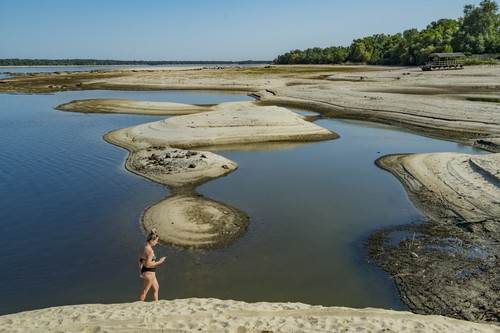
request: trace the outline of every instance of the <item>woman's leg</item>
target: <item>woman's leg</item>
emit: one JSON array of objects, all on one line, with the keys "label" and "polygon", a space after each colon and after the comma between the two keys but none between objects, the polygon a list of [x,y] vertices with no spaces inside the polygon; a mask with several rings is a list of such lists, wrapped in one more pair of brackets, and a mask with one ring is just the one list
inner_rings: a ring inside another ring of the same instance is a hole
[{"label": "woman's leg", "polygon": [[159,284],[157,280],[156,276],[154,276],[153,283],[152,282],[153,293],[153,297],[154,301],[158,301],[159,293]]},{"label": "woman's leg", "polygon": [[146,273],[143,273],[143,278],[144,282],[143,289],[140,295],[140,299],[141,301],[145,301],[147,294],[150,288],[152,287],[154,280],[156,280],[156,279],[153,274],[153,276],[151,276],[152,274],[148,272],[144,272]]}]

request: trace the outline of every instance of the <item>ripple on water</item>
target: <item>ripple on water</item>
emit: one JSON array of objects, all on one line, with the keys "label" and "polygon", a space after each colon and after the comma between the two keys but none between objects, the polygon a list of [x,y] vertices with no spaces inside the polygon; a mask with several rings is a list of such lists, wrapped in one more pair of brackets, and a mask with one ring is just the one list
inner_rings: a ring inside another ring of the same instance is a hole
[{"label": "ripple on water", "polygon": [[[238,149],[225,151],[220,154],[238,163],[241,167],[227,177],[214,180],[198,188],[203,195],[227,206],[237,207],[251,216],[253,222],[243,237],[226,248],[209,251],[187,251],[164,245],[156,248],[157,256],[168,255],[169,263],[157,271],[164,298],[207,297],[232,298],[253,301],[298,301],[319,304],[365,307],[406,308],[399,301],[396,289],[386,274],[367,263],[357,246],[372,230],[389,225],[402,224],[421,216],[408,200],[399,182],[372,164],[380,154],[427,151],[457,151],[468,153],[473,150],[453,143],[421,137],[387,127],[364,123],[319,120],[318,124],[340,134],[340,140],[294,146],[281,150],[242,151]],[[122,165],[128,153],[103,141],[102,136],[109,131],[155,120],[160,118],[124,115],[85,115],[54,111],[52,107],[74,99],[93,98],[122,98],[204,104],[249,99],[244,96],[196,92],[152,92],[81,91],[44,95],[0,95],[0,244],[0,264],[7,271],[0,278],[0,313],[73,303],[114,303],[135,300],[141,283],[137,270],[137,252],[144,239],[140,224],[141,214],[148,206],[163,199],[168,191],[163,187],[124,170]]]}]

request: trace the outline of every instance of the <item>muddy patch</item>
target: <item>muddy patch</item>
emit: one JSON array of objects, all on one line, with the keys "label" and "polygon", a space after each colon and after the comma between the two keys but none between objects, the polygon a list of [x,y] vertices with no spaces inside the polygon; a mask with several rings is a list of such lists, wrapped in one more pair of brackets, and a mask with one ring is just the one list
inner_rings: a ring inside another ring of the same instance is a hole
[{"label": "muddy patch", "polygon": [[500,278],[500,266],[498,262],[499,247],[497,243],[484,240],[455,226],[444,226],[429,222],[421,225],[411,225],[381,230],[370,237],[367,242],[369,258],[392,275],[397,285],[402,299],[414,312],[422,314],[436,314],[473,321],[500,323]]},{"label": "muddy patch", "polygon": [[236,169],[238,164],[219,155],[205,151],[185,150],[166,147],[157,147],[153,146],[145,149],[140,149],[135,151],[131,154],[127,163],[127,167],[136,173],[144,177],[159,183],[172,187],[181,187],[189,185],[193,187],[207,181],[224,175]]}]

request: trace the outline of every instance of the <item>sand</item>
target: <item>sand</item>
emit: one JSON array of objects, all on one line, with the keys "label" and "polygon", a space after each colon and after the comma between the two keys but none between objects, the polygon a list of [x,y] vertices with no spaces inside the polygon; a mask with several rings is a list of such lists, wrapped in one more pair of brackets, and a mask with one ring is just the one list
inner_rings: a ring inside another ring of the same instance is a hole
[{"label": "sand", "polygon": [[143,71],[121,70],[102,72],[48,74],[34,74],[0,80],[0,91],[13,92],[46,92],[66,90],[99,89],[133,90],[188,89],[239,91],[252,93],[264,103],[310,108],[329,116],[382,122],[410,129],[419,133],[448,138],[462,142],[480,138],[500,138],[500,107],[498,101],[500,97],[500,66],[468,66],[464,70],[423,72],[418,68],[375,67],[369,66],[259,66],[247,68],[202,68],[147,70]]},{"label": "sand", "polygon": [[171,196],[147,209],[144,214],[143,219],[143,225],[147,231],[155,228],[162,241],[172,245],[176,245],[186,248],[208,248],[223,247],[231,243],[244,233],[249,222],[248,216],[239,210],[226,204],[205,198],[202,196],[189,193]]},{"label": "sand", "polygon": [[282,107],[270,106],[260,106],[253,102],[231,102],[213,106],[212,111],[189,115],[179,116],[109,132],[104,138],[109,142],[128,149],[130,153],[126,163],[127,169],[153,181],[169,186],[175,195],[149,208],[143,216],[143,225],[146,230],[156,229],[162,242],[187,248],[213,248],[225,246],[233,242],[244,233],[248,224],[248,217],[236,208],[202,197],[194,193],[194,188],[202,183],[229,173],[237,168],[237,164],[219,155],[203,150],[191,150],[195,147],[216,147],[227,145],[243,145],[259,143],[280,142],[286,143],[333,139],[338,137],[335,133],[307,121],[301,116]]},{"label": "sand", "polygon": [[197,147],[264,142],[295,141],[299,142],[332,139],[339,137],[330,131],[303,119],[303,117],[285,108],[273,106],[260,106],[253,102],[231,102],[216,105],[213,111],[191,115],[175,117],[160,121],[149,123],[111,132],[106,137],[122,146],[138,146],[142,144],[151,145],[166,145],[182,149]]},{"label": "sand", "polygon": [[[343,71],[337,72],[335,67],[325,68],[320,72],[303,72],[298,70],[276,74],[271,70],[261,72],[229,69],[217,71],[218,75],[214,77],[210,70],[186,73],[181,77],[175,72],[149,73],[139,77],[124,76],[106,79],[106,85],[142,85],[201,88],[206,87],[223,89],[228,87],[241,88],[253,93],[263,102],[288,106],[298,106],[327,113],[331,116],[383,122],[411,129],[421,133],[453,138],[461,141],[465,138],[488,137],[500,137],[500,107],[498,103],[492,103],[466,100],[465,96],[488,94],[492,96],[500,96],[500,66],[486,66],[482,67],[469,67],[461,71],[446,71],[425,73],[416,68],[388,68],[380,70],[367,71],[361,67],[358,74],[355,68],[347,72]],[[352,81],[352,79],[361,77],[365,79]]]},{"label": "sand", "polygon": [[[197,147],[232,144],[247,145],[251,143],[277,141],[299,141],[332,139],[335,135],[286,112],[275,106],[258,108],[270,104],[306,108],[319,112],[324,116],[375,121],[409,129],[421,134],[442,137],[498,152],[500,136],[500,107],[497,101],[500,96],[500,66],[473,66],[460,71],[421,72],[418,68],[403,68],[328,66],[265,66],[267,67],[208,69],[204,68],[134,71],[127,70],[92,73],[29,74],[0,80],[0,92],[48,92],[70,90],[97,89],[134,90],[179,89],[228,90],[250,92],[260,103],[232,105],[230,110],[222,106],[212,111],[179,117],[112,132],[106,137],[108,141],[128,149],[132,156],[142,150],[157,149],[160,154],[173,148],[186,149]],[[414,202],[436,223],[460,228],[474,234],[473,241],[498,241],[498,197],[498,155],[483,157],[444,153],[389,156],[379,160],[379,165],[391,171],[402,181]],[[228,304],[227,309],[236,309],[234,318],[224,318],[233,332],[238,329],[233,323],[258,331],[272,326],[275,331],[384,331],[459,332],[486,329],[493,332],[499,329],[464,322],[452,321],[438,317],[420,317],[404,313],[392,313],[380,310],[348,311],[350,318],[336,319],[343,310],[328,310],[333,318],[323,320],[307,307],[296,311],[296,316],[285,316],[283,308],[277,307],[278,314],[287,319],[275,321],[261,312],[266,306],[238,308]],[[136,308],[122,314],[131,331],[138,330],[136,316],[151,316]],[[119,305],[110,308],[107,318],[101,317],[103,328],[119,324],[115,318],[121,315]],[[186,213],[189,209],[176,206],[177,214],[184,214],[179,220],[186,221],[186,227],[197,230],[210,229],[192,222]],[[479,312],[495,313],[496,309],[485,308],[480,294],[485,291],[472,284],[468,286],[479,302]],[[29,321],[11,323],[7,320],[5,325],[43,325],[47,320],[28,317]],[[424,267],[425,275],[436,273],[443,265],[436,261]],[[85,305],[78,309],[75,320],[87,320],[85,309],[97,306]],[[197,206],[194,213],[220,215],[224,208],[205,211]],[[177,314],[165,321],[168,325],[187,319]],[[157,175],[156,167],[141,174],[152,179]],[[207,310],[205,320],[206,324],[218,317]],[[173,329],[198,329],[203,327],[188,324]],[[141,107],[140,101],[133,113],[153,112]],[[91,314],[97,318],[106,313],[103,307]],[[169,220],[164,213],[151,223]],[[141,175],[140,169],[127,163],[129,169]],[[151,155],[145,154],[139,160],[149,163]],[[47,322],[60,328],[65,322]],[[58,310],[46,309],[48,315],[54,315]],[[207,170],[218,163],[206,163]],[[437,300],[446,306],[440,294]],[[198,204],[186,199],[191,207]],[[461,309],[471,305],[464,301]],[[187,164],[179,163],[179,171]]]},{"label": "sand", "polygon": [[500,235],[500,153],[480,156],[452,153],[431,153],[424,154],[394,155],[383,157],[378,161],[379,165],[396,175],[403,183],[419,207],[430,217],[443,223],[450,223],[458,225],[471,231],[480,233],[499,241]]},{"label": "sand", "polygon": [[380,265],[394,277],[402,298],[411,309],[419,313],[440,314],[462,319],[499,323],[500,314],[498,280],[500,273],[500,266],[498,262],[500,238],[500,154],[476,155],[453,153],[429,153],[425,154],[405,154],[385,156],[376,161],[378,165],[394,174],[403,184],[413,202],[428,217],[425,224],[400,226],[377,232],[369,239],[369,251],[371,259]]},{"label": "sand", "polygon": [[363,66],[258,66],[246,68],[173,68],[141,71],[127,70],[75,73],[44,73],[19,76],[0,80],[0,91],[11,92],[48,92],[66,90],[104,89],[127,90],[190,89],[238,91],[251,93],[264,103],[286,106],[294,106],[315,110],[327,116],[376,121],[410,129],[422,134],[447,138],[470,144],[476,139],[500,138],[500,83],[500,66],[491,65],[479,66],[468,66],[464,70],[423,72],[418,68],[406,68]]},{"label": "sand", "polygon": [[156,115],[182,115],[210,111],[210,106],[206,106],[167,102],[158,102],[134,100],[122,99],[87,99],[83,100],[76,100],[57,106],[56,109],[63,111],[79,112],[86,113],[112,113],[133,114]]},{"label": "sand", "polygon": [[474,323],[438,316],[426,316],[396,311],[376,309],[355,309],[340,307],[330,307],[314,306],[298,303],[247,303],[227,300],[190,298],[152,303],[141,302],[105,305],[93,304],[57,307],[19,313],[0,317],[0,332],[19,333],[66,332],[111,332],[218,332],[239,333],[284,332],[288,333],[335,332],[397,333],[402,332],[429,333],[493,333],[500,332],[498,327],[482,324]]},{"label": "sand", "polygon": [[155,182],[166,185],[172,188],[183,187],[188,186],[192,187],[234,171],[237,167],[236,163],[219,155],[205,151],[185,150],[166,147],[152,146],[145,149],[141,149],[133,150],[130,154],[127,163],[127,168],[136,173]]},{"label": "sand", "polygon": [[356,76],[352,73],[335,73],[322,82],[297,81],[294,85],[277,86],[271,89],[262,90],[255,94],[264,102],[282,105],[292,105],[317,110],[335,117],[360,119],[386,123],[411,129],[420,133],[455,139],[460,142],[467,138],[486,137],[500,137],[500,105],[496,103],[467,100],[472,96],[481,96],[486,93],[491,97],[500,96],[500,66],[483,67],[469,67],[462,71],[442,71],[425,73],[416,68],[407,68],[382,71],[364,72]]}]

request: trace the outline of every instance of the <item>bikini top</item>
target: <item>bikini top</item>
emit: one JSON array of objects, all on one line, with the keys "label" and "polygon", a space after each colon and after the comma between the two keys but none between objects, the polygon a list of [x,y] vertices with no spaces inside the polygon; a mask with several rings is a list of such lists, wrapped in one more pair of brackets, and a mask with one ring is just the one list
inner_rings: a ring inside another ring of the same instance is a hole
[{"label": "bikini top", "polygon": [[[144,262],[144,264],[147,260],[147,259],[140,257],[140,262]],[[155,255],[153,255],[153,259],[151,260],[156,261],[156,259]]]}]

